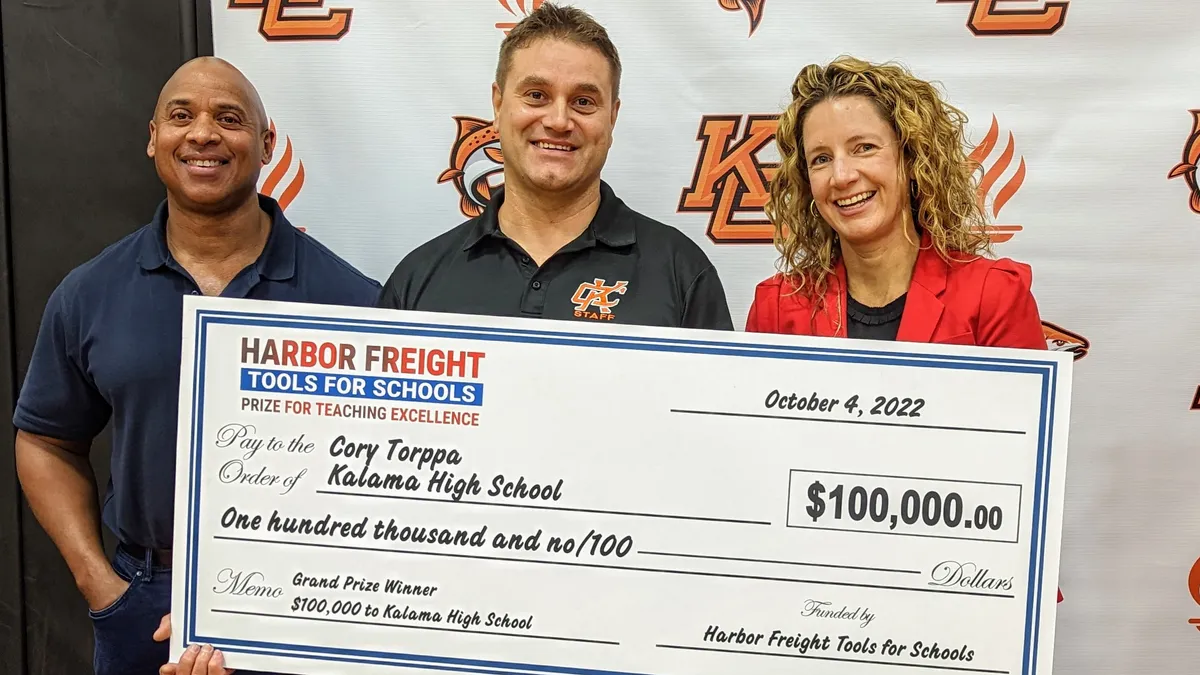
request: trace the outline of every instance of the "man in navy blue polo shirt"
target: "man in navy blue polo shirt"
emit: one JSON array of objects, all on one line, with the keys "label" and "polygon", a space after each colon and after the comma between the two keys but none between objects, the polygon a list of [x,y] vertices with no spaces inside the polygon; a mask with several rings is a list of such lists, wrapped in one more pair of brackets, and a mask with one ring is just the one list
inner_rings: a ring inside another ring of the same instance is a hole
[{"label": "man in navy blue polo shirt", "polygon": [[[18,477],[33,512],[61,552],[89,606],[95,634],[96,675],[153,675],[168,659],[168,644],[151,638],[170,608],[175,455],[183,297],[188,294],[373,307],[381,287],[286,220],[276,201],[257,194],[259,173],[270,160],[275,140],[257,91],[237,69],[220,59],[202,58],[185,63],[164,86],[152,117],[147,151],[167,192],[152,221],[69,273],[49,298],[14,415]],[[91,442],[111,421],[113,429],[110,483],[100,510],[96,482],[88,458]],[[120,544],[111,562],[101,546],[101,522],[115,534]]]}]

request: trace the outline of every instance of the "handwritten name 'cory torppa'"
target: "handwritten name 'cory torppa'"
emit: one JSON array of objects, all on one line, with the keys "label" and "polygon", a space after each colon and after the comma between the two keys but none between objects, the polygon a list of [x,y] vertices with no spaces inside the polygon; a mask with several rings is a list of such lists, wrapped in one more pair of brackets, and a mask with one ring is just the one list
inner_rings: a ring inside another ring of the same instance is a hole
[{"label": "handwritten name 'cory torppa'", "polygon": [[241,362],[249,364],[332,369],[446,377],[479,378],[480,361],[487,355],[483,352],[371,344],[366,345],[361,355],[355,344],[301,340],[243,337],[241,341]]}]

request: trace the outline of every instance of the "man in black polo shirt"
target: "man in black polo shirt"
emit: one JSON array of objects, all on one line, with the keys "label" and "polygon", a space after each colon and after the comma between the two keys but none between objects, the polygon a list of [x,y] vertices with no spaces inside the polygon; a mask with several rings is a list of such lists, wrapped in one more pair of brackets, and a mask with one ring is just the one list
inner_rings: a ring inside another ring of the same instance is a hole
[{"label": "man in black polo shirt", "polygon": [[728,330],[734,330],[719,274],[698,245],[679,231],[631,210],[601,178],[619,108],[620,60],[604,28],[582,11],[545,3],[515,26],[502,43],[492,97],[504,164],[504,187],[495,193],[483,213],[417,248],[400,262],[384,286],[379,306],[400,309]]},{"label": "man in black polo shirt", "polygon": [[[96,675],[154,675],[168,659],[168,644],[151,638],[170,608],[175,455],[183,297],[187,294],[360,306],[374,306],[381,287],[287,221],[276,202],[257,193],[258,174],[271,157],[275,139],[257,92],[238,70],[221,60],[203,57],[183,65],[164,86],[151,122],[148,152],[168,193],[152,221],[69,273],[49,298],[14,416],[18,475],[32,510],[63,555],[89,607],[95,634]],[[97,508],[97,486],[88,458],[91,442],[111,420],[113,427],[111,478],[101,513]],[[101,521],[121,542],[111,563],[101,547]]]}]

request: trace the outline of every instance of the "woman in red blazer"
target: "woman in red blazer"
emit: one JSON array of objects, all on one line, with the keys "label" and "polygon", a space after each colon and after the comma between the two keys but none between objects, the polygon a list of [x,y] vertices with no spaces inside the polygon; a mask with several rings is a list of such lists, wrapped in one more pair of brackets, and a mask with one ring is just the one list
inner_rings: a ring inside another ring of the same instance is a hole
[{"label": "woman in red blazer", "polygon": [[781,159],[765,211],[775,226],[775,244],[781,254],[779,273],[758,284],[746,324],[746,331],[890,340],[1047,349],[1028,266],[1011,260],[984,257],[990,247],[974,175],[976,168],[966,155],[963,114],[943,101],[934,87],[895,65],[874,65],[845,56],[824,67],[810,64],[799,73],[792,88],[792,102],[780,118],[776,138]]},{"label": "woman in red blazer", "polygon": [[975,170],[965,152],[964,114],[943,101],[934,87],[895,65],[873,65],[847,56],[824,67],[809,64],[794,81],[791,104],[779,120],[776,139],[781,159],[766,208],[781,256],[781,272],[758,284],[746,324],[746,331],[1037,349],[1047,349],[1038,309],[1031,291],[1032,275],[1029,266],[1009,259],[986,259],[990,246],[984,227],[986,219],[973,177]]}]

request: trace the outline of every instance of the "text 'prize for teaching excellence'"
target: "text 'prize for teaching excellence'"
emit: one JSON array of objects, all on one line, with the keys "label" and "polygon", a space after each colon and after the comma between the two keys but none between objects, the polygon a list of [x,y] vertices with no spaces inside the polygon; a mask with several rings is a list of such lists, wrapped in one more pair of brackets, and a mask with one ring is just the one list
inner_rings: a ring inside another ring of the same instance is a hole
[{"label": "text 'prize for teaching excellence'", "polygon": [[191,642],[212,643],[235,669],[320,674],[408,672],[661,675],[933,673],[1050,674],[1070,399],[1071,355],[1051,352],[630,327],[187,297],[185,311],[178,455],[172,660]]}]

